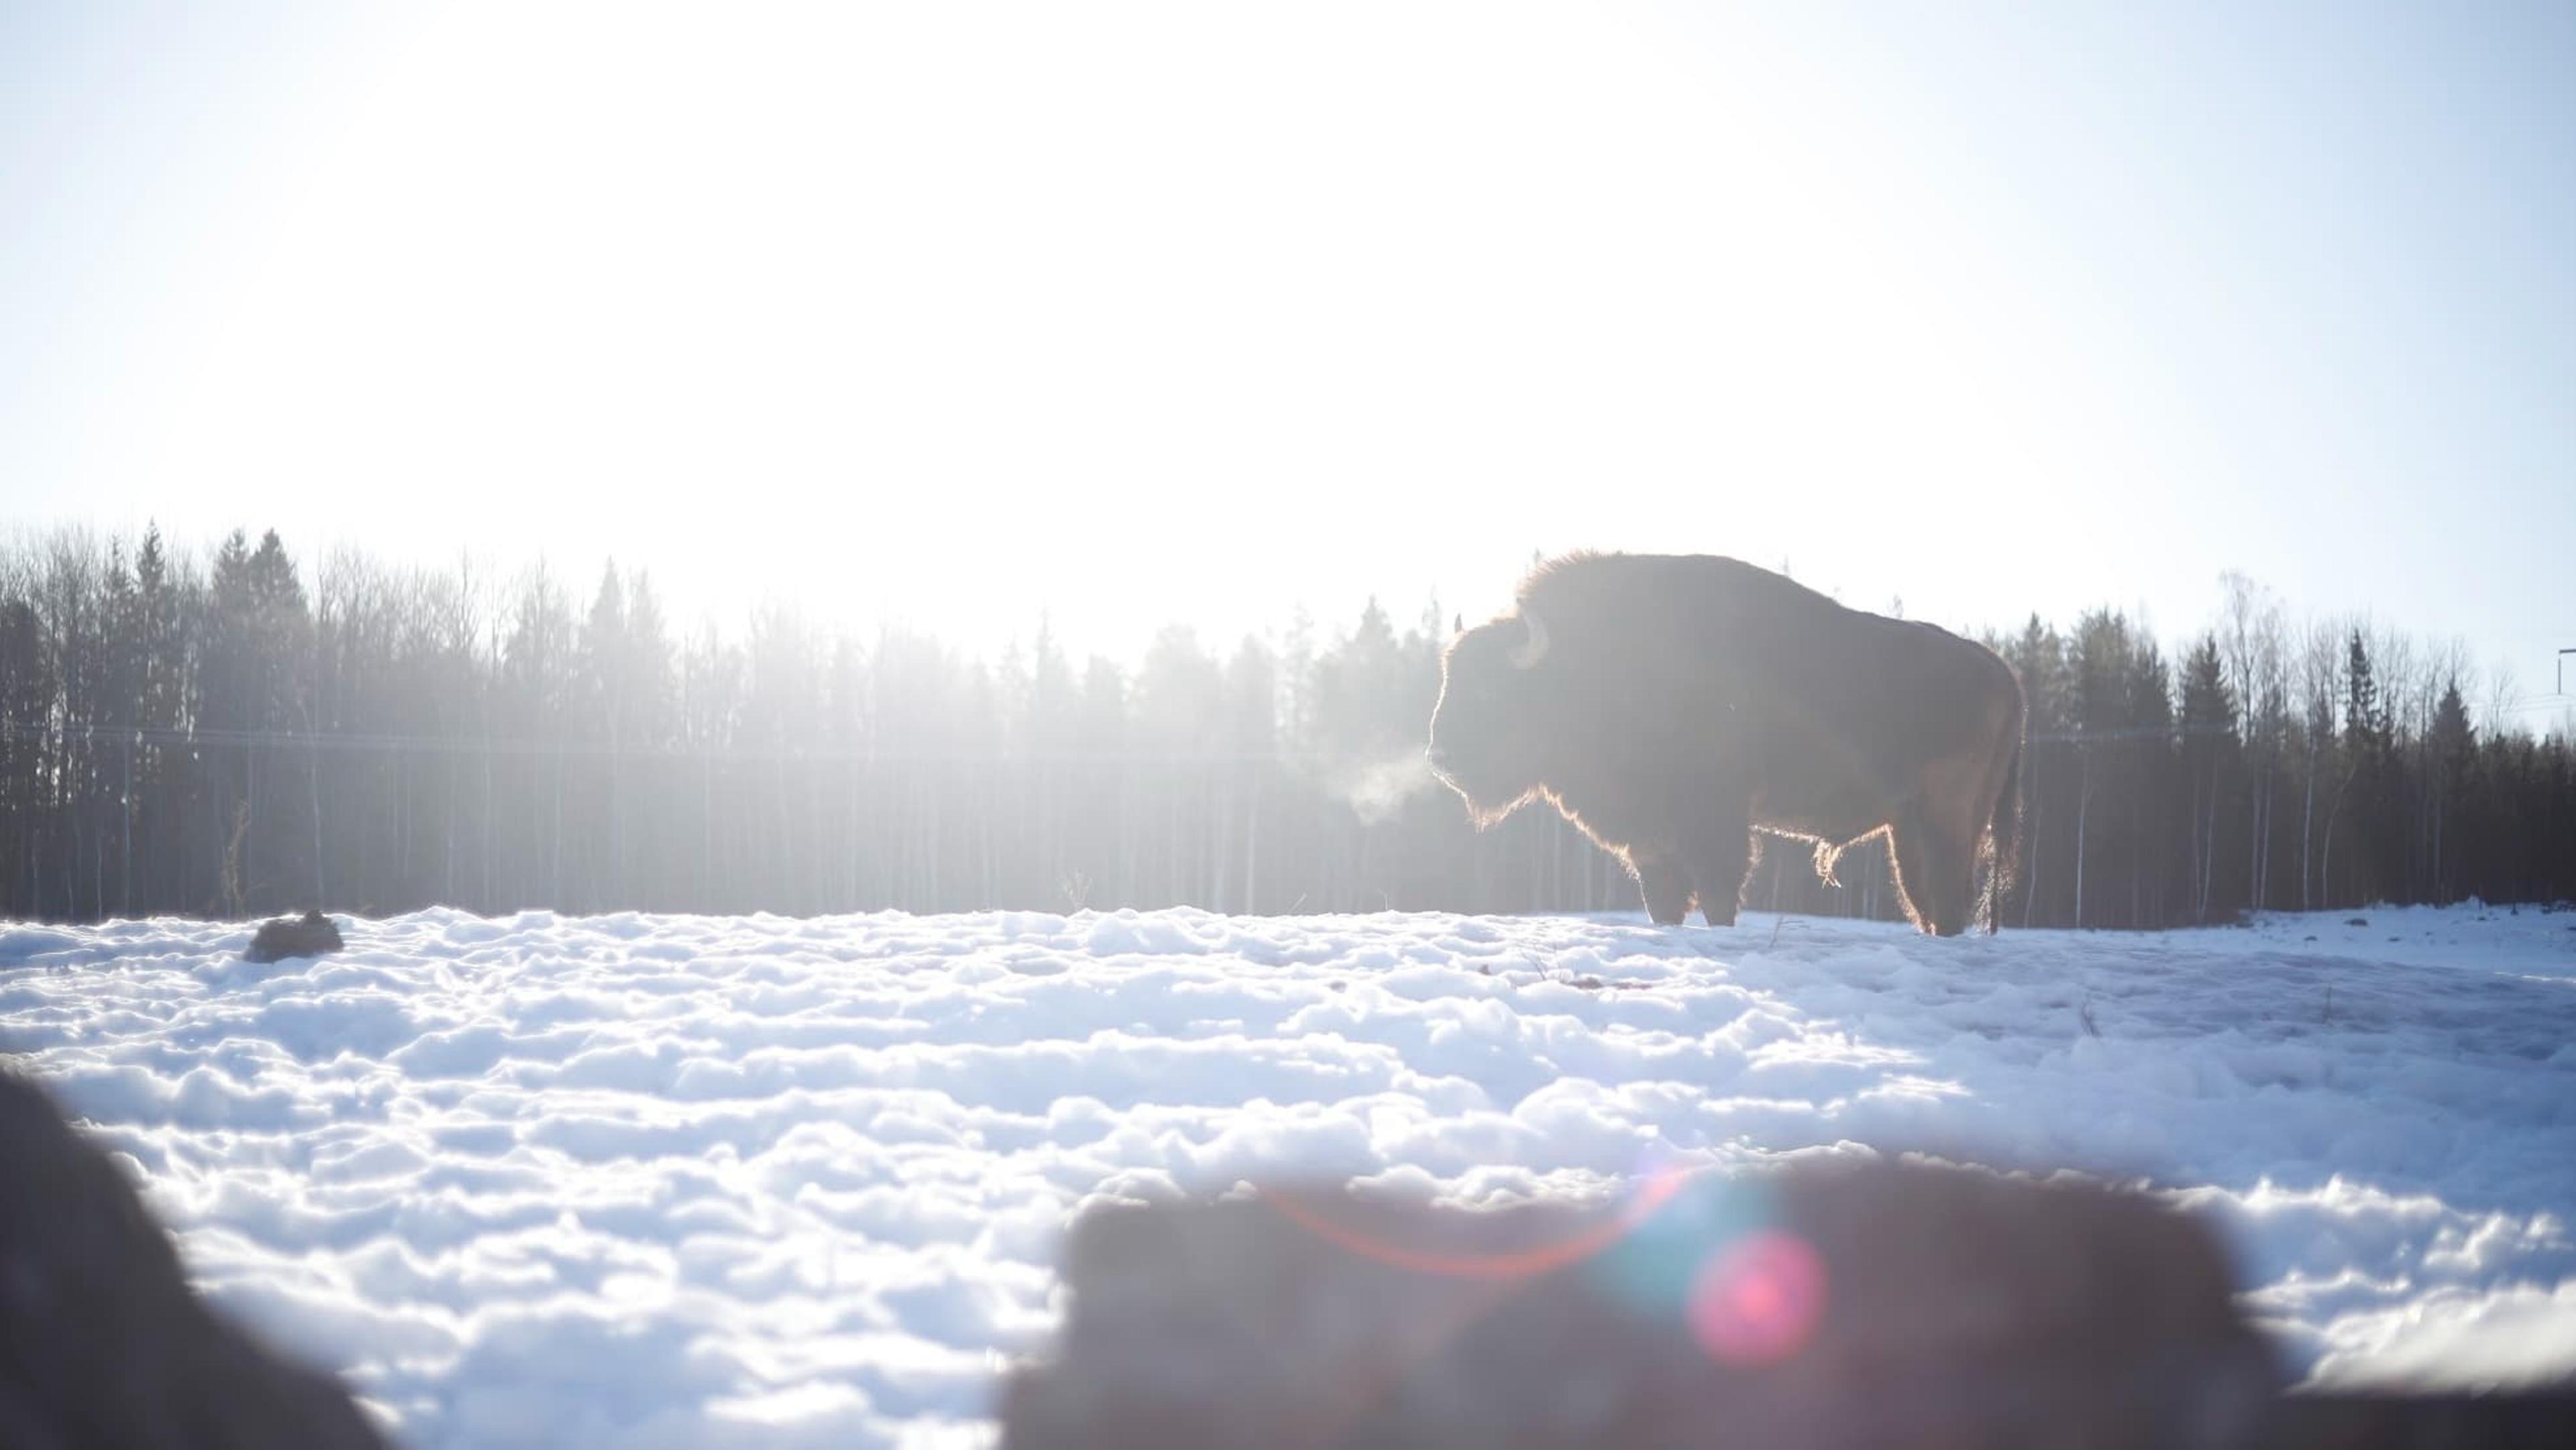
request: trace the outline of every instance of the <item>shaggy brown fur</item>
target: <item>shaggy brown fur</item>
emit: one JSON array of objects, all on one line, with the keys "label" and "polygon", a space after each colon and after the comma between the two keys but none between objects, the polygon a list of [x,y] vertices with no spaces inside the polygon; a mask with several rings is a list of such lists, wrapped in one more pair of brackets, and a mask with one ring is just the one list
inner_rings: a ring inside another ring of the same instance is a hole
[{"label": "shaggy brown fur", "polygon": [[1776,574],[1721,556],[1579,555],[1541,565],[1520,588],[1518,610],[1452,640],[1431,731],[1431,761],[1484,825],[1542,797],[1630,867],[1654,921],[1681,922],[1694,900],[1712,926],[1733,922],[1757,830],[1813,843],[1819,873],[1830,882],[1839,852],[1885,832],[1907,916],[1924,931],[1955,935],[1982,914],[1990,930],[2017,859],[2024,699],[2012,670],[1990,650],[1930,625],[1856,611]]}]

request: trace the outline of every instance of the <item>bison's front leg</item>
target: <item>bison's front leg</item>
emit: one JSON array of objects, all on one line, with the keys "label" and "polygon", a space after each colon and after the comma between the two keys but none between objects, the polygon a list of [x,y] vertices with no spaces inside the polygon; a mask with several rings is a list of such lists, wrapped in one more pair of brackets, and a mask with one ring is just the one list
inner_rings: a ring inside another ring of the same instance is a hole
[{"label": "bison's front leg", "polygon": [[1722,799],[1707,803],[1689,819],[1680,838],[1681,857],[1694,884],[1699,905],[1709,926],[1731,926],[1735,921],[1752,854],[1749,807],[1739,800]]},{"label": "bison's front leg", "polygon": [[1637,851],[1631,853],[1631,869],[1641,888],[1645,906],[1653,922],[1664,925],[1679,924],[1684,920],[1690,899],[1690,881],[1674,861],[1660,853]]}]

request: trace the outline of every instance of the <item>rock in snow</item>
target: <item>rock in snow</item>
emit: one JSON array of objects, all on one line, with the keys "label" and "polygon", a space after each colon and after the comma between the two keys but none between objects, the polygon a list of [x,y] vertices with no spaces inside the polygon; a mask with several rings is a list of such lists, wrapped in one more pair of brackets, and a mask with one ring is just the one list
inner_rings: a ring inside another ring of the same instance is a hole
[{"label": "rock in snow", "polygon": [[244,955],[249,962],[266,964],[292,957],[314,957],[343,948],[344,942],[334,922],[317,909],[308,911],[300,918],[279,918],[263,923]]}]

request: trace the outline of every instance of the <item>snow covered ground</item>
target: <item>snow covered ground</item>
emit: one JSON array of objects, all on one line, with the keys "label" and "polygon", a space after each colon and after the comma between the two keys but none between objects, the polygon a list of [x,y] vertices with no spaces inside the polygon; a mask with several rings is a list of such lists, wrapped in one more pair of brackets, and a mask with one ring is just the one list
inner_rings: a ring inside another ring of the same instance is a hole
[{"label": "snow covered ground", "polygon": [[2140,1174],[2219,1221],[2243,1255],[2249,1301],[2298,1367],[2324,1382],[2515,1383],[2576,1369],[2576,913],[2473,908],[2268,918],[2252,928],[2142,936],[2037,932],[1938,942],[1890,926],[1755,916],[1732,930],[1654,929],[1633,918],[1227,918],[1192,912],[826,919],[417,915],[348,924],[349,950],[316,962],[242,963],[247,929],[165,919],[77,929],[0,925],[0,1041],[123,1156],[213,1298],[313,1359],[343,1369],[410,1446],[902,1445],[981,1441],[993,1373],[1052,1327],[1052,1247],[1087,1197],[1221,1189],[1240,1180],[1330,1173],[1473,1199],[1544,1191],[1601,1196],[1649,1162],[1739,1163],[1800,1151],[1920,1150],[1983,1164]]}]

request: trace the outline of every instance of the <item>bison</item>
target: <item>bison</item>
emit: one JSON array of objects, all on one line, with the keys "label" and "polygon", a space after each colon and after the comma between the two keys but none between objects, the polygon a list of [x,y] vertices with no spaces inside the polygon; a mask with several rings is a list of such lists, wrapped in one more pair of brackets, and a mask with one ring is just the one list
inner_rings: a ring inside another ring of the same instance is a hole
[{"label": "bison", "polygon": [[1630,868],[1654,922],[1680,923],[1695,900],[1710,925],[1732,924],[1754,851],[1753,830],[1813,843],[1819,876],[1832,883],[1838,853],[1885,832],[1904,908],[1918,929],[1952,936],[1982,916],[1989,930],[2018,862],[2024,696],[2012,669],[1992,651],[1933,626],[1856,611],[1774,573],[1726,557],[1585,554],[1544,562],[1520,586],[1516,611],[1455,636],[1447,649],[1427,754],[1435,774],[1463,796],[1480,828],[1541,797]]}]

